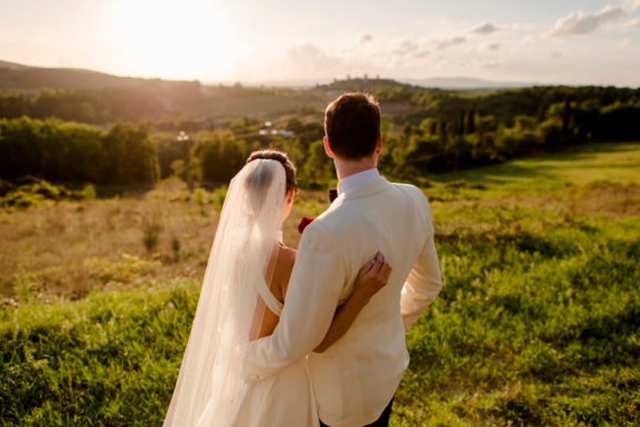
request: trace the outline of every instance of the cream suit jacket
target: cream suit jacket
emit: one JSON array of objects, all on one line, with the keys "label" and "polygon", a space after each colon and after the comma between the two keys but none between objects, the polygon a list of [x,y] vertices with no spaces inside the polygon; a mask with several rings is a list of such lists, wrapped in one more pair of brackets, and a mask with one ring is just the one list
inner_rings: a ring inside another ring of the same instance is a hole
[{"label": "cream suit jacket", "polygon": [[[411,185],[390,183],[380,176],[375,180],[348,190],[337,198],[327,210],[305,229],[301,239],[281,318],[273,334],[252,342],[244,362],[247,382],[257,382],[306,357],[317,399],[320,418],[324,423],[334,427],[359,427],[374,422],[391,400],[409,363],[405,340],[405,332],[436,297],[441,288],[441,278],[434,243],[430,207],[422,191]],[[393,269],[387,285],[373,297],[360,313],[347,333],[323,354],[313,352],[323,339],[331,323],[336,309],[350,294],[359,269],[374,256],[380,249]],[[295,396],[291,396],[291,404],[295,406]]]}]

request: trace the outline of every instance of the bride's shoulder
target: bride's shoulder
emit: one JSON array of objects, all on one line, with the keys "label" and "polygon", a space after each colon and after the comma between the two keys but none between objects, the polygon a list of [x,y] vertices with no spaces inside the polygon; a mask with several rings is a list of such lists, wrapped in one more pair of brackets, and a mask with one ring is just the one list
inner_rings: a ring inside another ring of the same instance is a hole
[{"label": "bride's shoulder", "polygon": [[295,261],[296,251],[283,245],[278,250],[273,280],[278,289],[274,291],[274,294],[283,301],[286,294],[286,292]]},{"label": "bride's shoulder", "polygon": [[295,261],[296,254],[296,250],[290,248],[284,245],[280,245],[277,257],[277,263],[282,265],[283,268],[288,265],[292,266]]}]

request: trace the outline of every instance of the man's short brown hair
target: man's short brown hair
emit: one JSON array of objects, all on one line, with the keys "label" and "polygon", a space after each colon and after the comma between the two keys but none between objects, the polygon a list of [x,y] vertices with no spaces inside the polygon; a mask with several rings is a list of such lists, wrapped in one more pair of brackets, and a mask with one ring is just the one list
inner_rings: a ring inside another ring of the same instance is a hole
[{"label": "man's short brown hair", "polygon": [[342,95],[328,105],[325,112],[325,132],[331,149],[335,155],[346,160],[356,160],[369,156],[374,153],[378,137],[380,133],[380,110],[378,104],[371,95],[360,92],[353,92]]}]

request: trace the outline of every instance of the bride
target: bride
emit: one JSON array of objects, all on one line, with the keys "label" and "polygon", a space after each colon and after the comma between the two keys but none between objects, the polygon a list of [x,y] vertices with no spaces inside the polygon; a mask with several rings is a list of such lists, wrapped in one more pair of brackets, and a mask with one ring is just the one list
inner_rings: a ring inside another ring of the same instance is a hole
[{"label": "bride", "polygon": [[[291,209],[296,189],[295,168],[284,153],[267,150],[252,153],[244,167],[231,181],[223,207],[209,259],[190,335],[163,427],[315,427],[319,425],[314,394],[305,359],[283,370],[278,374],[256,384],[248,385],[243,381],[242,368],[243,353],[251,341],[269,335],[275,330],[286,298],[287,286],[295,260],[295,251],[282,243],[282,226]],[[386,284],[391,269],[379,252],[359,272],[352,295],[336,312],[332,324],[323,341],[315,351],[325,351],[346,332],[368,300]]]}]

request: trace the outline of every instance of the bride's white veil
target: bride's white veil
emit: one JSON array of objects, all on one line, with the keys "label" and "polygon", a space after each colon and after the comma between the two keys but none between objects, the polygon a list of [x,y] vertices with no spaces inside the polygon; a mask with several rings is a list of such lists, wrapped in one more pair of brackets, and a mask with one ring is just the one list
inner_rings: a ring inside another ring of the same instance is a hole
[{"label": "bride's white veil", "polygon": [[209,259],[192,327],[175,388],[163,427],[201,427],[200,421],[213,420],[216,427],[224,427],[232,418],[245,385],[240,372],[243,353],[251,338],[253,324],[261,319],[264,304],[276,312],[279,303],[270,292],[268,286],[272,272],[272,254],[279,238],[278,228],[282,217],[286,194],[286,177],[283,165],[279,161],[259,159],[248,163],[231,181],[223,207]]}]

